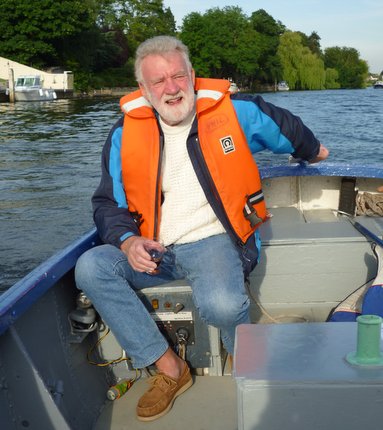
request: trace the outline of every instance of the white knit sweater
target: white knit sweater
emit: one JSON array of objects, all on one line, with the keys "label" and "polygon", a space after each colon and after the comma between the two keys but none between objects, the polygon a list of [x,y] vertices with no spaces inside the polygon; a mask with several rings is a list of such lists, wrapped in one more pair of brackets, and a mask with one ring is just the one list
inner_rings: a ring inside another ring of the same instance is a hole
[{"label": "white knit sweater", "polygon": [[160,121],[165,140],[162,169],[162,189],[164,196],[164,201],[162,205],[162,209],[159,239],[164,245],[190,243],[225,231],[222,225],[215,215],[204,194],[193,168],[187,151],[186,142],[195,115],[194,111],[187,119],[177,126],[170,126]]}]

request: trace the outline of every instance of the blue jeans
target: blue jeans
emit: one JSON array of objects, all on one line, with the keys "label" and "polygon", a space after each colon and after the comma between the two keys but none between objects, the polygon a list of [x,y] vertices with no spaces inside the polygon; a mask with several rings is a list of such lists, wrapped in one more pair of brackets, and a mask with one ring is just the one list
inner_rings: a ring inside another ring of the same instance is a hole
[{"label": "blue jeans", "polygon": [[242,263],[237,250],[227,234],[220,234],[192,243],[169,246],[160,265],[160,273],[156,275],[138,272],[131,268],[125,255],[117,248],[111,245],[102,245],[86,251],[78,260],[75,273],[77,286],[87,295],[132,361],[134,368],[143,368],[153,363],[164,354],[168,347],[168,343],[158,329],[146,308],[136,294],[137,290],[163,284],[173,280],[186,278],[190,283],[194,303],[203,321],[220,329],[222,341],[227,351],[232,354],[234,349],[235,328],[238,324],[249,323],[249,299],[245,287]]}]

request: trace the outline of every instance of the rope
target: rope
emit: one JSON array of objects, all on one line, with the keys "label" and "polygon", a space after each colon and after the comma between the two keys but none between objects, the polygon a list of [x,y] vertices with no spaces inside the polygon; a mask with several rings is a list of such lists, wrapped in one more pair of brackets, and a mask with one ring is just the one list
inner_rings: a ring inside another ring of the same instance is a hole
[{"label": "rope", "polygon": [[356,200],[356,215],[379,216],[383,216],[383,193],[375,194],[367,192],[358,193]]},{"label": "rope", "polygon": [[270,315],[270,314],[252,293],[251,289],[250,288],[249,282],[246,282],[246,287],[248,294],[250,298],[259,308],[262,314],[267,317],[270,321],[276,324],[280,324],[286,322],[286,319],[295,319],[297,323],[298,321],[303,322],[308,322],[308,319],[301,315],[293,314],[286,314],[278,315],[274,317]]}]

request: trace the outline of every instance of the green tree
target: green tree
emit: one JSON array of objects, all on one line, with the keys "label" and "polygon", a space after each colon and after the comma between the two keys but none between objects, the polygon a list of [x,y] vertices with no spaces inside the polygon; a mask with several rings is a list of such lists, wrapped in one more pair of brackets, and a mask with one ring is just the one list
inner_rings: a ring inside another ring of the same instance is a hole
[{"label": "green tree", "polygon": [[283,69],[283,79],[287,81],[291,89],[323,89],[325,84],[325,76],[324,63],[317,55],[313,54],[309,48],[303,45],[301,36],[298,32],[286,31],[280,38],[280,43],[278,52]]},{"label": "green tree", "polygon": [[176,25],[175,20],[170,8],[165,8],[162,0],[101,0],[101,6],[98,20],[98,24],[104,28],[113,29],[119,29],[123,31],[127,38],[130,51],[133,54],[139,44],[148,38],[164,34],[175,35],[176,31]]},{"label": "green tree", "polygon": [[308,37],[305,33],[301,32],[297,32],[301,37],[302,44],[310,49],[311,52],[321,58],[323,55],[320,45],[320,40],[321,38],[319,36],[316,32],[312,32]]},{"label": "green tree", "polygon": [[281,78],[281,67],[280,60],[277,54],[279,43],[279,36],[285,31],[285,27],[281,22],[276,20],[264,10],[262,9],[252,13],[250,20],[252,27],[257,33],[257,40],[260,50],[258,58],[258,63],[259,67],[257,71],[257,78],[262,82],[271,83]]},{"label": "green tree", "polygon": [[339,89],[340,85],[338,81],[339,75],[336,69],[328,68],[325,71],[325,85],[326,89]]},{"label": "green tree", "polygon": [[219,78],[232,78],[241,86],[247,86],[247,82],[254,76],[258,67],[258,60],[260,53],[259,33],[253,29],[247,17],[239,7],[228,6],[222,9],[216,8],[209,9],[204,15],[195,12],[188,15],[184,18],[179,37],[189,47],[191,59],[197,75]]},{"label": "green tree", "polygon": [[59,5],[53,0],[41,0],[34,2],[27,0],[0,0],[0,55],[22,63],[39,67],[56,64],[60,56],[56,47],[59,40],[70,39],[84,31],[92,28],[97,8],[95,3],[91,0],[62,0]]},{"label": "green tree", "polygon": [[197,76],[205,77],[209,77],[211,73],[211,70],[220,69],[220,61],[218,57],[210,54],[210,51],[213,47],[209,39],[205,39],[208,32],[208,24],[202,15],[196,12],[192,12],[183,18],[183,23],[179,37],[189,48],[190,58]]},{"label": "green tree", "polygon": [[112,41],[111,48],[118,48],[113,50],[102,50],[98,59],[107,59],[110,53],[109,64],[114,59],[114,67],[110,69],[105,69],[101,76],[102,80],[109,85],[116,81],[121,85],[135,85],[133,58],[138,45],[148,38],[163,34],[176,35],[176,27],[175,20],[170,8],[165,8],[162,0],[96,0],[100,3],[100,8],[97,20],[97,26],[106,34],[113,33],[111,37]]},{"label": "green tree", "polygon": [[343,47],[336,47],[325,48],[324,56],[325,66],[328,68],[336,69],[339,75],[339,81],[341,88],[364,88],[366,84],[366,80],[368,73],[368,67],[367,62],[359,58],[359,53],[355,48]]}]

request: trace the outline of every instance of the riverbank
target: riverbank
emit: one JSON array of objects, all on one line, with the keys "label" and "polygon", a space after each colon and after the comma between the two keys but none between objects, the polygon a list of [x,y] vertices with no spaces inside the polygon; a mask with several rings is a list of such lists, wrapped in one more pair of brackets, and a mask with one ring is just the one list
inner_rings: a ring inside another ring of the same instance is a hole
[{"label": "riverbank", "polygon": [[138,87],[120,87],[116,88],[106,88],[91,90],[93,91],[79,93],[79,92],[73,94],[73,98],[101,98],[106,97],[104,98],[113,97],[121,97],[134,91],[138,89]]},{"label": "riverbank", "polygon": [[[120,88],[105,88],[94,90],[87,92],[60,91],[56,91],[57,97],[59,99],[74,99],[97,98],[120,97],[126,94],[130,93],[139,88],[137,87],[122,87]],[[4,103],[9,102],[9,97],[5,87],[0,87],[0,103]]]},{"label": "riverbank", "polygon": [[[106,88],[96,89],[86,92],[81,92],[69,91],[65,92],[61,91],[56,91],[57,97],[59,99],[76,99],[99,98],[106,98],[121,97],[134,91],[138,89],[138,87],[118,87],[114,88]],[[274,85],[265,85],[259,88],[258,88],[256,92],[259,93],[276,92]],[[9,102],[9,97],[6,93],[6,87],[0,87],[0,103]]]}]

